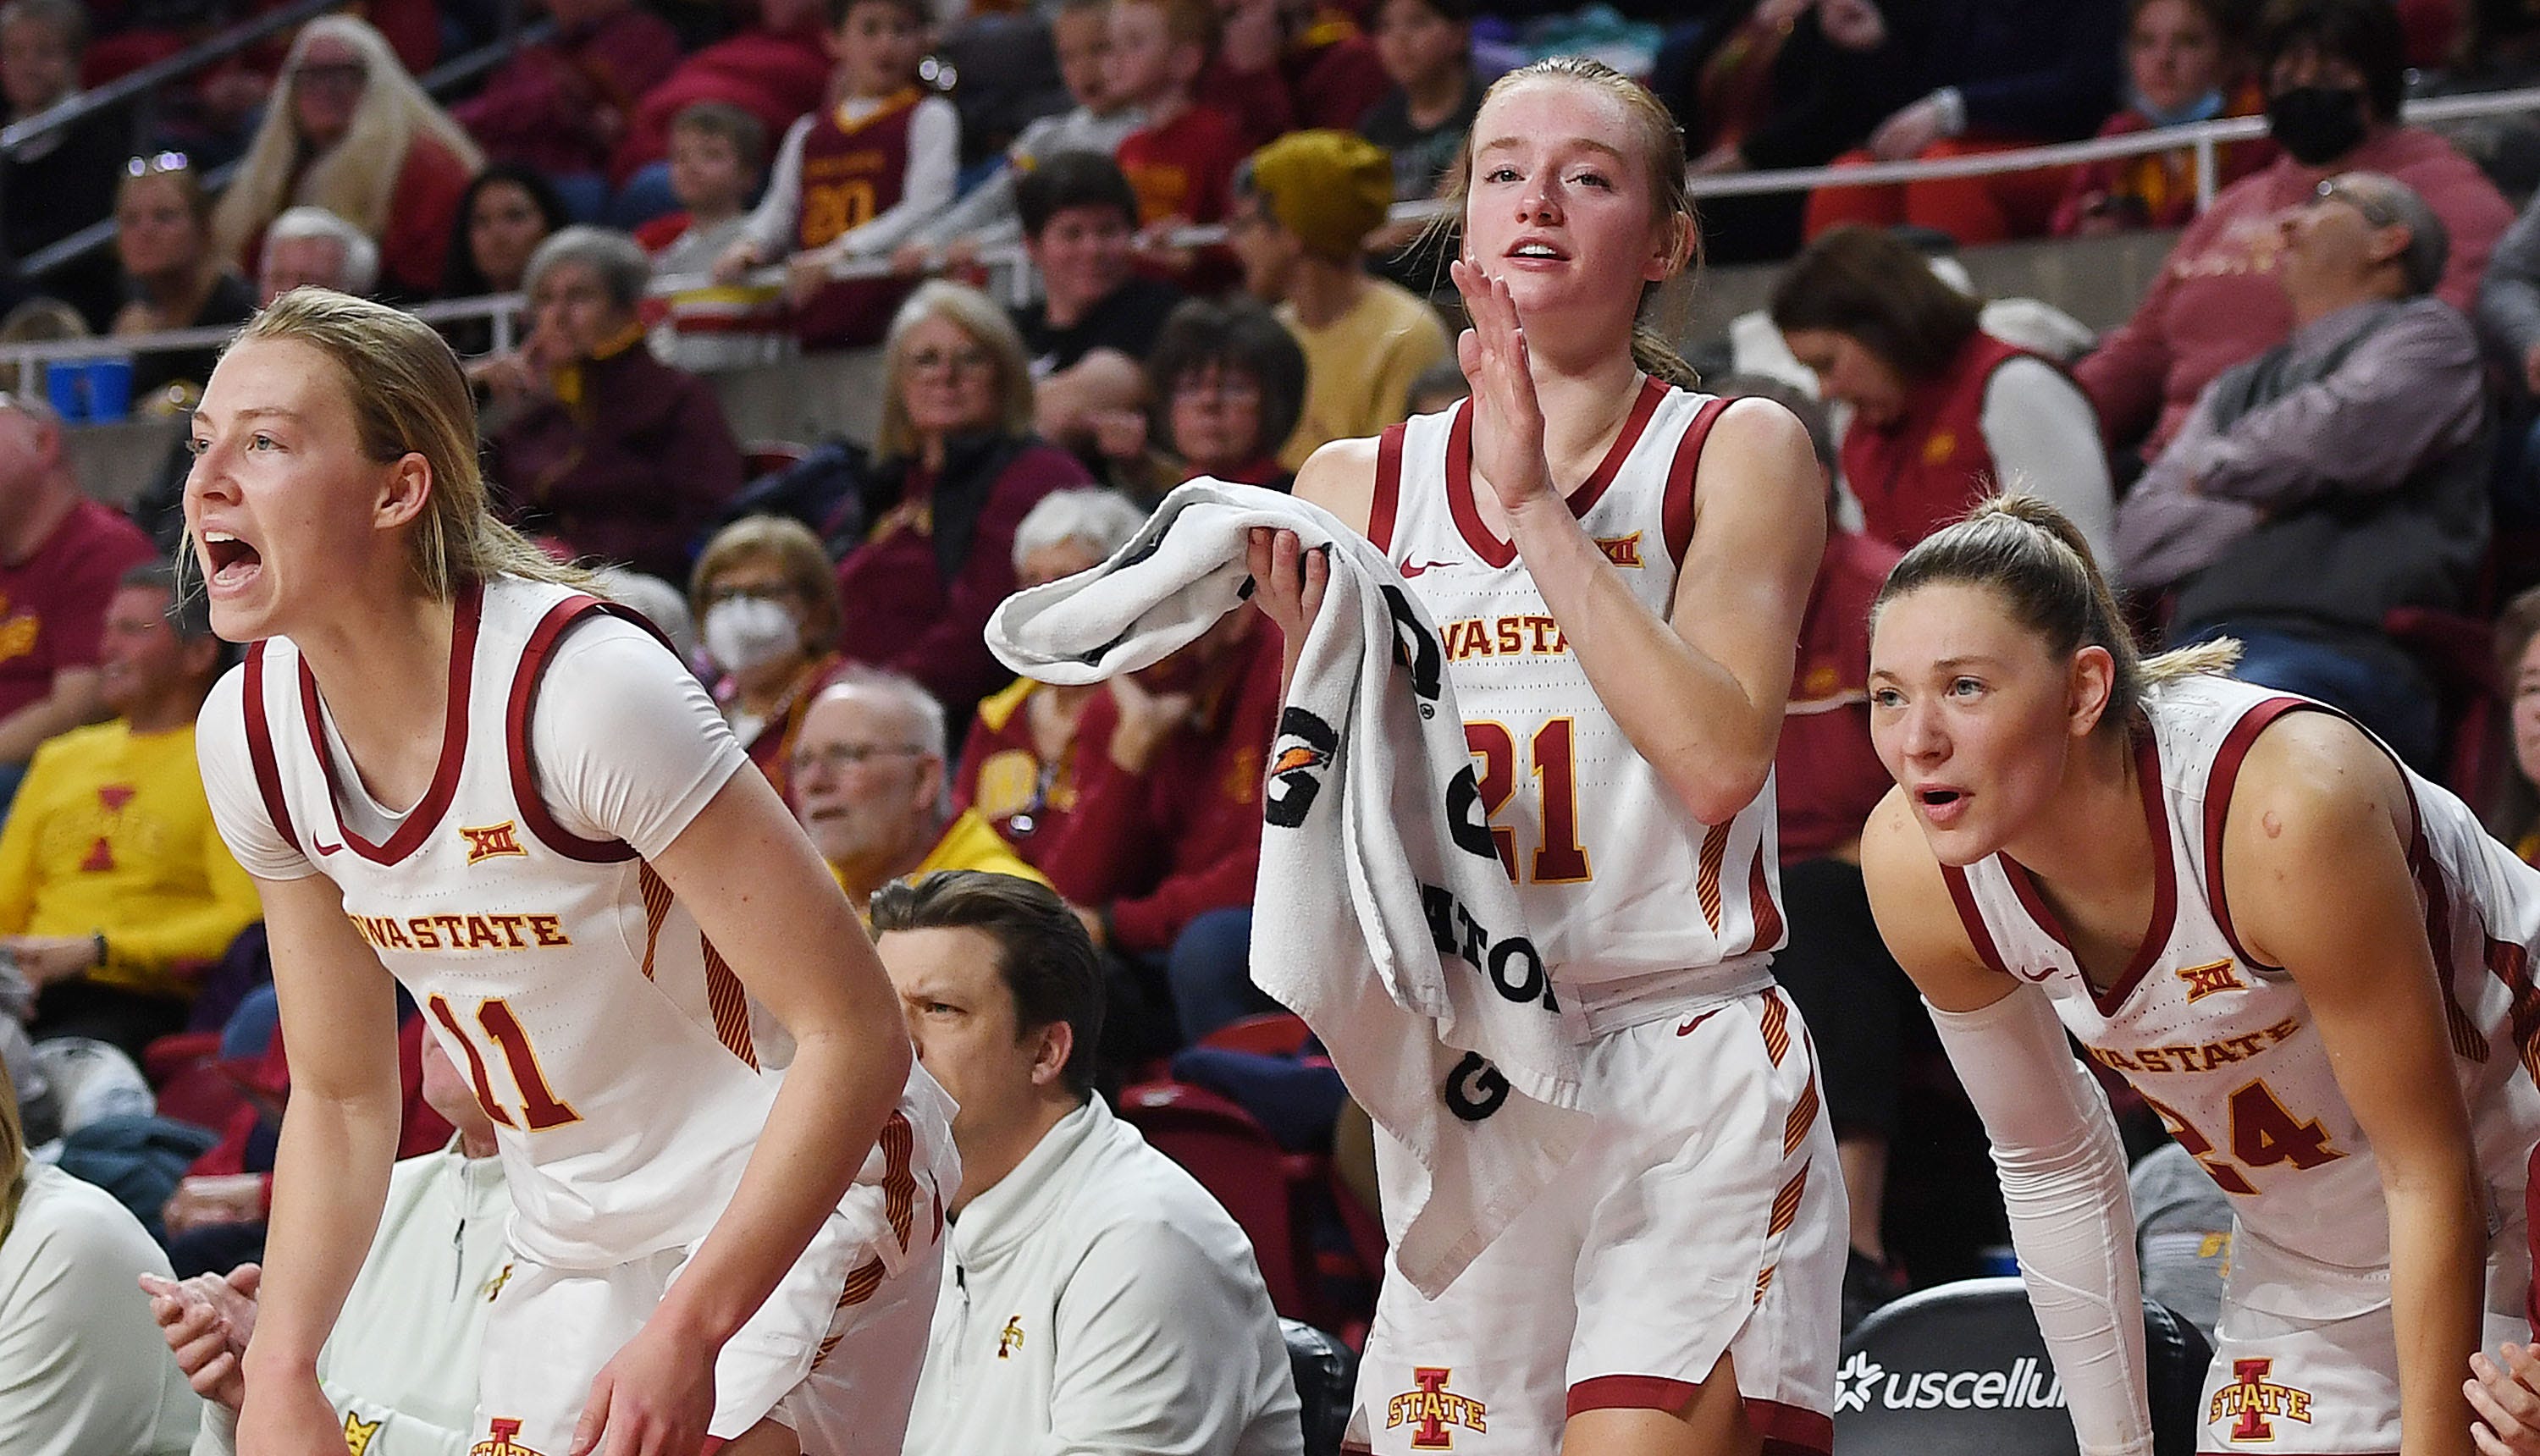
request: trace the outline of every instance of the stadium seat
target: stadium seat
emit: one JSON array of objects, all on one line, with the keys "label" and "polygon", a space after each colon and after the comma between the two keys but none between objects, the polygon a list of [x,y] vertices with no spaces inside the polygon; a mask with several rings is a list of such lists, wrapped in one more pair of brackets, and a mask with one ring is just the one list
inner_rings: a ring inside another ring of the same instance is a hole
[{"label": "stadium seat", "polygon": [[809,452],[809,447],[790,442],[773,440],[756,440],[743,445],[745,479],[752,480],[800,462]]},{"label": "stadium seat", "polygon": [[2444,785],[2472,803],[2484,802],[2493,787],[2489,781],[2501,766],[2493,730],[2496,706],[2505,694],[2496,675],[2494,624],[2478,618],[2427,607],[2398,607],[2385,614],[2383,632],[2417,660],[2434,681],[2444,732],[2442,774]]},{"label": "stadium seat", "polygon": [[1197,1045],[1218,1049],[1243,1052],[1264,1056],[1294,1057],[1311,1035],[1303,1018],[1286,1011],[1272,1011],[1241,1018],[1218,1027],[1200,1038]]},{"label": "stadium seat", "polygon": [[1343,1343],[1324,1331],[1296,1319],[1280,1320],[1305,1427],[1304,1456],[1338,1456],[1352,1408],[1358,1355]]},{"label": "stadium seat", "polygon": [[1239,1104],[1187,1083],[1161,1081],[1131,1085],[1120,1093],[1120,1116],[1137,1128],[1150,1144],[1192,1174],[1226,1209],[1250,1238],[1273,1304],[1283,1316],[1310,1319],[1324,1312],[1314,1288],[1308,1194],[1321,1188],[1328,1160],[1313,1154],[1287,1152]]},{"label": "stadium seat", "polygon": [[[1911,1295],[1873,1313],[1846,1339],[1836,1380],[1835,1456],[1925,1456],[1931,1452],[1981,1451],[1988,1456],[2072,1456],[2078,1446],[2062,1395],[2020,1279],[1992,1278],[1945,1284]],[[2156,1456],[2191,1456],[2197,1449],[2202,1386],[2212,1355],[2206,1341],[2192,1325],[2155,1302],[2146,1301],[2148,1368]]]}]

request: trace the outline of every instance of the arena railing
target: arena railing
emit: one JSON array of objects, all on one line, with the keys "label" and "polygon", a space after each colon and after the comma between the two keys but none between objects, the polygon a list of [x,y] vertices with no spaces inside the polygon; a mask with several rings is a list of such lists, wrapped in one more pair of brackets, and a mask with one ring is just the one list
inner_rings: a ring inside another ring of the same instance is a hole
[{"label": "arena railing", "polygon": [[[2183,150],[2197,153],[2200,209],[2211,200],[2217,151],[2222,145],[2265,135],[2263,117],[2236,117],[2118,136],[1944,159],[1695,176],[1688,181],[1695,198],[1809,190],[1829,185],[1869,185],[2030,171]],[[0,364],[25,365],[203,347],[224,342],[234,329],[210,328],[109,338],[0,345]],[[2406,104],[2405,120],[2419,124],[2540,111],[2540,88],[2417,100]],[[516,293],[420,305],[409,311],[431,322],[488,320],[496,351],[513,347],[526,298]],[[1031,284],[1027,261],[1019,245],[983,250],[977,261],[990,271],[994,289],[1016,303],[1027,300]],[[889,276],[889,262],[872,258],[839,264],[830,275],[841,280]],[[1181,228],[1169,240],[1177,246],[1204,246],[1225,241],[1223,226]],[[712,279],[692,275],[656,277],[650,291],[660,297],[710,285]],[[1442,209],[1435,201],[1397,203],[1391,214],[1397,220],[1427,219]],[[746,280],[754,286],[782,286],[784,269],[766,268]]]},{"label": "arena railing", "polygon": [[342,7],[347,0],[297,0],[283,8],[253,17],[164,59],[149,64],[99,87],[79,92],[41,112],[0,128],[0,152],[13,151],[33,140],[138,98],[148,97],[164,84],[235,53],[282,30],[290,29],[319,14]]},{"label": "arena railing", "polygon": [[[152,86],[228,55],[282,27],[275,18],[292,23],[344,6],[346,0],[301,0],[298,4],[255,20],[218,37],[93,92],[83,94],[0,132],[0,151],[16,144],[22,127],[29,138],[65,125],[133,94],[128,81],[147,75]],[[429,95],[440,97],[499,64],[521,45],[545,38],[556,27],[549,18],[508,31],[496,40],[436,67],[418,82]],[[20,272],[38,278],[111,243],[117,226],[110,216],[63,238],[21,260]],[[234,161],[208,171],[203,179],[206,190],[217,195],[239,171],[240,163]],[[505,14],[512,14],[518,7],[506,5]],[[96,104],[82,104],[100,97]]]}]

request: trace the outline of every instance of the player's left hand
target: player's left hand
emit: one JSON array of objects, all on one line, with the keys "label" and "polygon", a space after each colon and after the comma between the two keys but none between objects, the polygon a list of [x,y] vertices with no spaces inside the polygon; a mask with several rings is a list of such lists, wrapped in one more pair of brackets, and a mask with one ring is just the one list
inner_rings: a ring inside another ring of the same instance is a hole
[{"label": "player's left hand", "polygon": [[573,1435],[567,1456],[690,1456],[702,1447],[714,1410],[716,1348],[659,1318],[651,1321],[600,1371]]},{"label": "player's left hand", "polygon": [[1513,516],[1525,506],[1557,497],[1544,451],[1544,421],[1531,373],[1526,340],[1507,283],[1466,259],[1452,261],[1449,272],[1464,301],[1472,324],[1457,338],[1458,364],[1472,386],[1475,415],[1473,465],[1483,475],[1502,507]]},{"label": "player's left hand", "polygon": [[2500,1348],[2501,1361],[2477,1352],[2470,1357],[2474,1378],[2464,1383],[2464,1395],[2483,1420],[2472,1424],[2471,1433],[2480,1450],[2490,1456],[2540,1456],[2540,1348],[2507,1344]]}]

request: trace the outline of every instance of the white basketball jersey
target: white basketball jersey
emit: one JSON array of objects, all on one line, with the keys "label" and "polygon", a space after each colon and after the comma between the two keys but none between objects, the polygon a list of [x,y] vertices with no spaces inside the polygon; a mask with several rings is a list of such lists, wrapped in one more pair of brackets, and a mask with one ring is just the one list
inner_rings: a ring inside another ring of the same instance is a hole
[{"label": "white basketball jersey", "polygon": [[[1727,824],[1703,825],[1629,741],[1600,701],[1514,546],[1494,535],[1474,505],[1469,402],[1390,428],[1382,437],[1369,538],[1388,554],[1437,621],[1494,833],[1535,939],[1564,987],[1596,987],[1693,967],[1756,971],[1784,937],[1772,781]],[[1647,380],[1623,430],[1597,469],[1569,502],[1635,596],[1661,618],[1671,617],[1679,563],[1692,530],[1694,474],[1704,439],[1725,402]]]},{"label": "white basketball jersey", "polygon": [[541,665],[560,636],[585,615],[618,609],[562,588],[504,578],[464,592],[458,605],[443,754],[430,790],[382,844],[363,838],[354,822],[394,822],[376,807],[347,815],[364,789],[338,761],[315,678],[287,638],[251,647],[244,671],[247,741],[264,806],[281,836],[337,883],[353,925],[409,992],[493,1119],[516,1211],[512,1239],[526,1257],[552,1268],[600,1268],[697,1241],[729,1203],[780,1082],[761,1067],[744,989],[654,870],[626,844],[579,839],[557,823],[536,787],[528,731]]},{"label": "white basketball jersey", "polygon": [[[2145,808],[2159,865],[2153,921],[2135,960],[2103,995],[2085,981],[2054,916],[2025,870],[2000,853],[1944,876],[1978,954],[1999,970],[2047,988],[2066,1026],[2095,1060],[2123,1075],[2167,1122],[2172,1134],[2233,1200],[2240,1225],[2276,1245],[2319,1262],[2364,1271],[2387,1264],[2390,1240],[2377,1161],[2342,1093],[2300,990],[2286,972],[2248,956],[2234,937],[2220,862],[2231,793],[2249,746],[2263,728],[2290,711],[2335,711],[2305,699],[2221,677],[2197,676],[2156,688],[2145,703],[2152,728],[2136,749]],[[2457,1074],[2470,1110],[2479,1164],[2499,1213],[2519,1207],[2540,1117],[2539,1068],[2540,991],[2534,990],[2530,952],[2540,945],[2540,874],[2514,859],[2452,794],[2402,767],[2420,830],[2410,854],[2435,964],[2441,975]]]}]

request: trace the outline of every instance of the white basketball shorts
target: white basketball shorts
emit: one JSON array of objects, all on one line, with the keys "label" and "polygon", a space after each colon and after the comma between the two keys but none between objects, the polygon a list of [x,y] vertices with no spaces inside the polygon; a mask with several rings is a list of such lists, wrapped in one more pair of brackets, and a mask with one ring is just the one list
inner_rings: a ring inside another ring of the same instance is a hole
[{"label": "white basketball shorts", "polygon": [[[1680,1409],[1729,1353],[1749,1419],[1772,1454],[1828,1452],[1848,1231],[1841,1175],[1805,1030],[1784,994],[1769,988],[1708,1008],[1610,1031],[1582,1049],[1597,1130],[1558,1184],[1525,1211],[1434,1301],[1389,1269],[1363,1360],[1348,1449],[1384,1453],[1540,1453],[1557,1450],[1569,1417],[1597,1408]],[[1409,1154],[1378,1132],[1379,1174],[1392,1186]]]}]

